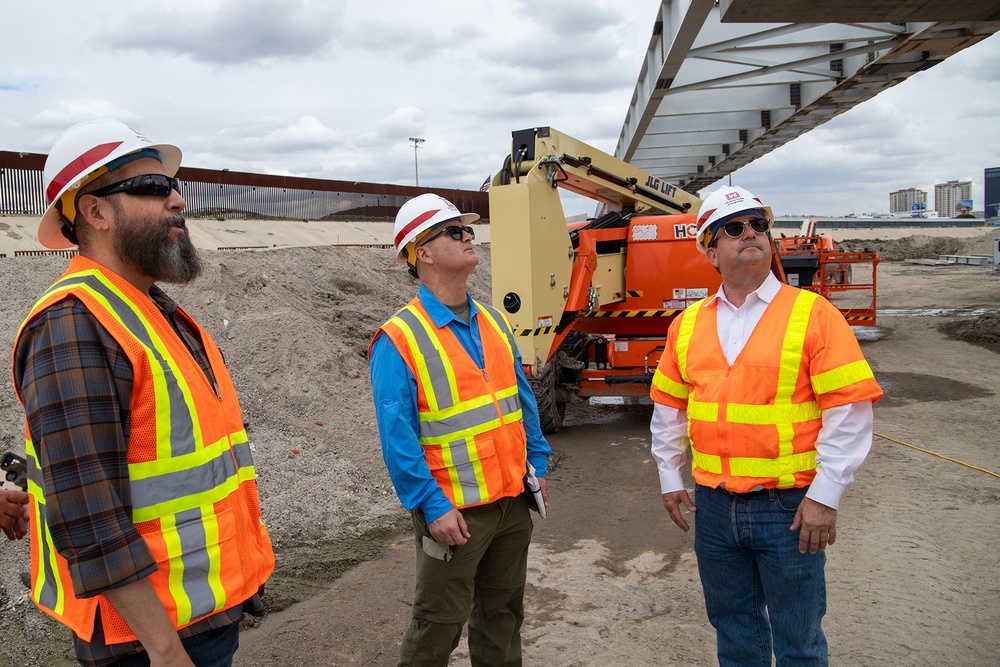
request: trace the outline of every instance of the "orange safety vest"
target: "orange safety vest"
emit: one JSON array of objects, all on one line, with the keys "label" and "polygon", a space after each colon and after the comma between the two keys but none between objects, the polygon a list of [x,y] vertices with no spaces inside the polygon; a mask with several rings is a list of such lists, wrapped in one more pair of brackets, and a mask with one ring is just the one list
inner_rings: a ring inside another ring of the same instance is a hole
[{"label": "orange safety vest", "polygon": [[415,298],[378,330],[388,334],[416,381],[418,390],[419,441],[433,476],[444,493],[457,508],[486,504],[501,498],[522,494],[526,464],[526,441],[515,369],[515,342],[509,325],[498,311],[477,302],[477,319],[484,355],[484,368],[480,369],[449,328],[438,328],[420,302]]},{"label": "orange safety vest", "polygon": [[[159,567],[148,579],[177,629],[252,598],[274,569],[274,557],[270,539],[260,517],[255,471],[236,393],[221,354],[207,333],[180,309],[178,313],[198,329],[216,379],[218,395],[182,340],[154,303],[126,280],[91,260],[76,256],[65,274],[40,298],[19,330],[17,337],[38,313],[70,295],[78,297],[129,356],[134,375],[131,421],[127,453],[133,521]],[[108,644],[137,640],[132,630],[103,595],[79,599],[75,594],[66,559],[57,552],[46,519],[46,490],[37,451],[26,424],[32,537],[31,544],[32,599],[42,610],[70,628],[84,641],[91,641],[96,613],[100,610]]]},{"label": "orange safety vest", "polygon": [[822,410],[863,400],[876,401],[883,395],[848,325],[836,307],[814,293],[782,285],[732,366],[727,361],[717,334],[717,303],[706,307],[707,298],[692,305],[671,326],[666,347],[673,353],[662,355],[652,382],[651,397],[655,402],[687,410],[693,473],[696,483],[743,493],[757,487],[788,488],[809,486],[815,476],[816,458],[815,444],[822,425]]}]

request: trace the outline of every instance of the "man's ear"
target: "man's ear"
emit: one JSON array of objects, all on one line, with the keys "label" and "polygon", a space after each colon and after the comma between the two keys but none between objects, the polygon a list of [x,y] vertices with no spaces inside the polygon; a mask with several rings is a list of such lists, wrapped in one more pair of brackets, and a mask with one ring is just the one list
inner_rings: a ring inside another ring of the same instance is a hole
[{"label": "man's ear", "polygon": [[718,262],[717,249],[713,246],[706,249],[706,257],[711,264],[718,270]]},{"label": "man's ear", "polygon": [[415,260],[419,260],[424,263],[428,264],[432,264],[431,254],[428,248],[424,246],[417,246],[414,250],[414,256]]},{"label": "man's ear", "polygon": [[109,221],[110,211],[110,205],[101,198],[90,195],[83,195],[76,201],[77,216],[75,225],[88,224],[96,231],[107,231],[110,227]]}]

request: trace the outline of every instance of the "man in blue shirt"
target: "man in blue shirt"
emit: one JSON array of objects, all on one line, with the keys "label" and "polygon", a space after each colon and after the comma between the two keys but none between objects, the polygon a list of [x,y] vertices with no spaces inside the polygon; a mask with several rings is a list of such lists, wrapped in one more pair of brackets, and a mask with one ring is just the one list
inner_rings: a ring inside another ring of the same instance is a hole
[{"label": "man in blue shirt", "polygon": [[520,629],[523,619],[523,597],[532,524],[523,478],[533,468],[544,501],[548,494],[545,475],[551,450],[541,433],[535,400],[524,374],[510,325],[499,311],[473,300],[466,291],[466,280],[479,262],[472,244],[475,232],[466,224],[479,218],[476,214],[463,214],[446,199],[427,193],[405,203],[395,219],[396,256],[421,283],[417,296],[376,332],[369,350],[374,400],[384,459],[401,503],[412,514],[416,540],[416,588],[412,622],[403,642],[399,665],[446,665],[468,620],[471,664],[494,667],[521,665]]}]

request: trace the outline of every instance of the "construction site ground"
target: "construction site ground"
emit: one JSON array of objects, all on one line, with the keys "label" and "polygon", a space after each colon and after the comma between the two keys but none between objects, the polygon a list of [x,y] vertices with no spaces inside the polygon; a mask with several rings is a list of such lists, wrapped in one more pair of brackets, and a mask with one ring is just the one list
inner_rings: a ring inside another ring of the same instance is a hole
[{"label": "construction site ground", "polygon": [[[191,285],[164,287],[215,336],[233,373],[254,447],[263,513],[274,542],[278,564],[266,592],[267,616],[246,624],[235,664],[241,667],[394,666],[412,602],[414,542],[381,460],[368,377],[365,349],[374,330],[417,289],[386,248],[329,246],[330,243],[388,244],[389,223],[297,223],[291,241],[280,235],[282,226],[255,221],[191,221],[192,235],[205,250],[207,272]],[[833,665],[994,665],[1000,649],[1000,563],[994,552],[1000,529],[1000,477],[1000,400],[1000,284],[988,266],[911,264],[902,260],[942,255],[991,255],[996,232],[983,228],[938,230],[846,230],[835,237],[878,249],[878,311],[878,326],[858,337],[887,396],[876,405],[876,443],[839,511],[837,543],[829,549],[827,630]],[[549,477],[552,511],[537,523],[530,558],[523,645],[525,665],[576,666],[714,665],[714,634],[705,614],[693,551],[693,535],[674,528],[662,508],[648,430],[651,407],[569,406],[564,430],[549,438],[555,453]],[[57,667],[73,664],[68,632],[34,608],[19,575],[28,568],[28,541],[0,545],[0,665]],[[0,357],[8,358],[17,327],[37,296],[66,268],[66,257],[8,257],[0,260]],[[0,448],[24,452],[23,417],[7,378],[0,392]],[[0,254],[33,234],[34,219],[0,217]],[[490,299],[490,246],[483,245],[470,288],[476,298]],[[469,664],[464,639],[451,664]],[[295,246],[265,250],[213,250],[263,245]],[[479,240],[488,239],[488,227],[480,226]]]}]

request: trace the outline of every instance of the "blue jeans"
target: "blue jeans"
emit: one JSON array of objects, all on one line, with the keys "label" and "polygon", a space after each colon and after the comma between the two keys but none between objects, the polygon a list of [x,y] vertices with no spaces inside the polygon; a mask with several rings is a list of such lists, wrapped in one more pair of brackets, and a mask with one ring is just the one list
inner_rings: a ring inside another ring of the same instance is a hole
[{"label": "blue jeans", "polygon": [[773,650],[777,667],[796,666],[826,666],[828,662],[827,642],[821,628],[821,621],[826,609],[825,552],[800,554],[798,548],[799,532],[789,529],[799,504],[808,489],[768,490],[740,494],[698,485],[696,491],[695,550],[709,618],[717,633],[717,651],[720,667],[770,667]]},{"label": "blue jeans", "polygon": [[[225,627],[206,631],[181,640],[183,645],[191,660],[197,667],[231,667],[233,658],[239,644],[239,633],[240,623],[236,622]],[[151,664],[148,654],[143,652],[124,658],[109,667],[147,667]]]}]

